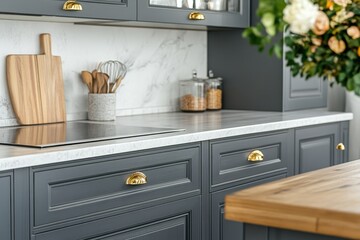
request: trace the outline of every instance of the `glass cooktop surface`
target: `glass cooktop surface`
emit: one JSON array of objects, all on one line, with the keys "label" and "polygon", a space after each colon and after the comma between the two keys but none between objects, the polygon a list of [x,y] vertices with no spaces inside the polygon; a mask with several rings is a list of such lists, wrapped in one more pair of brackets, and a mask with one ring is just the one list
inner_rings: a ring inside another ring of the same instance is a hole
[{"label": "glass cooktop surface", "polygon": [[184,131],[186,129],[164,128],[150,127],[132,126],[108,123],[75,122],[69,122],[65,123],[59,123],[39,125],[0,128],[0,144],[21,146],[41,148],[66,145],[92,142],[116,139],[135,137]]}]

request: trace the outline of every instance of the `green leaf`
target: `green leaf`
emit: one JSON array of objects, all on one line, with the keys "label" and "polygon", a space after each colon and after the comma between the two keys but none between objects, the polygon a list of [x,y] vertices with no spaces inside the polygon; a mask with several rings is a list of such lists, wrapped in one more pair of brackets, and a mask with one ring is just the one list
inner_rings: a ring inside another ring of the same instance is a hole
[{"label": "green leaf", "polygon": [[342,82],[346,79],[347,75],[346,73],[342,72],[340,74],[339,72],[339,77],[338,78],[339,82]]},{"label": "green leaf", "polygon": [[356,76],[355,74],[353,78],[356,85],[360,85],[360,73],[357,73]]},{"label": "green leaf", "polygon": [[346,88],[348,91],[353,91],[355,87],[354,84],[353,80],[352,79],[348,79],[347,83]]}]

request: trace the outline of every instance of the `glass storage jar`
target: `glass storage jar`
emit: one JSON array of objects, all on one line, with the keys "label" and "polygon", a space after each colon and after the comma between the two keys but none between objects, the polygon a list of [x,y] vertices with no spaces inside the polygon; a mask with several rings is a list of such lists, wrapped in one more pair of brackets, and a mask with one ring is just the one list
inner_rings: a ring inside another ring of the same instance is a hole
[{"label": "glass storage jar", "polygon": [[184,80],[180,81],[180,110],[188,112],[202,112],[206,110],[206,88],[205,81],[202,79],[197,78],[197,76],[196,72],[193,72],[193,78],[189,80]]},{"label": "glass storage jar", "polygon": [[206,80],[206,86],[207,106],[207,110],[218,110],[222,109],[222,91],[223,93],[222,86],[222,78],[217,77],[216,79],[213,74],[211,70],[209,72],[209,79]]}]

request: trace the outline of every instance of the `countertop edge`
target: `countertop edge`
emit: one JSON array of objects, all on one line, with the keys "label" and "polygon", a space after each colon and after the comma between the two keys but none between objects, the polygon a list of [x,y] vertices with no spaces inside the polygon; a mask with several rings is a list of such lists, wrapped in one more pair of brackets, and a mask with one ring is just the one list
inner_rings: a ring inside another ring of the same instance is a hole
[{"label": "countertop edge", "polygon": [[228,128],[198,132],[184,133],[179,135],[165,134],[160,138],[148,139],[142,140],[136,139],[132,139],[127,142],[116,143],[116,140],[103,142],[97,146],[83,146],[87,144],[79,144],[77,149],[68,149],[51,152],[37,153],[11,157],[0,158],[0,171],[13,170],[13,169],[37,166],[42,165],[58,163],[107,155],[146,150],[153,148],[165,147],[189,143],[211,140],[244,135],[273,131],[304,127],[314,125],[331,123],[351,120],[353,117],[353,113],[335,113],[331,115],[312,117],[306,117],[297,119],[278,121],[267,123]]}]

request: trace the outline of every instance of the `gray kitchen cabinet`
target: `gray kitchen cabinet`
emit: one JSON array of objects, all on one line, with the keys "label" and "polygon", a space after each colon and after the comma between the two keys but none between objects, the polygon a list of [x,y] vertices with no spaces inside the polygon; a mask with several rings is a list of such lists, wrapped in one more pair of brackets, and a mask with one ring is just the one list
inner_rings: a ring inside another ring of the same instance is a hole
[{"label": "gray kitchen cabinet", "polygon": [[224,208],[225,196],[231,193],[250,187],[273,181],[287,177],[287,173],[282,173],[284,174],[277,175],[256,181],[246,184],[234,187],[219,191],[215,193],[211,194],[211,228],[210,226],[211,234],[211,240],[231,240],[235,239],[240,240],[244,240],[244,235],[245,233],[244,228],[244,224],[242,223],[231,221],[226,220],[224,216]]},{"label": "gray kitchen cabinet", "polygon": [[[168,23],[175,24],[198,25],[214,27],[219,27],[242,28],[249,26],[249,18],[250,0],[236,0],[210,1],[207,5],[201,1],[195,0],[193,5],[185,7],[181,4],[188,1],[181,1],[179,5],[176,3],[180,1],[143,0],[140,0],[138,3],[138,21]],[[222,6],[217,6],[217,2],[223,2]],[[203,5],[198,5],[197,3],[201,4]],[[212,6],[211,3],[215,3]]]},{"label": "gray kitchen cabinet", "polygon": [[[336,150],[336,145],[342,141],[346,147],[348,143],[348,121],[299,128],[259,133],[147,150],[129,153],[117,154],[87,159],[14,170],[14,172],[5,172],[0,175],[0,189],[3,194],[0,195],[0,231],[4,240],[63,240],[90,239],[94,240],[107,239],[158,239],[215,240],[248,239],[249,231],[244,231],[245,225],[224,220],[224,197],[232,192],[285,177],[347,161],[347,151]],[[147,176],[146,184],[138,185],[127,185],[128,178],[136,175],[137,179],[144,180],[143,175],[134,174],[140,172]],[[260,236],[263,232],[255,231]],[[258,239],[255,234],[252,239]]]},{"label": "gray kitchen cabinet", "polygon": [[[207,3],[204,1],[178,1],[174,0],[170,1],[152,0],[80,0],[76,1],[82,6],[82,11],[69,11],[63,10],[63,6],[66,0],[2,0],[0,4],[0,13],[7,14],[13,14],[37,16],[52,16],[74,18],[79,18],[121,21],[132,21],[158,23],[207,26],[212,27],[243,28],[249,26],[249,16],[250,0],[212,0]],[[194,2],[192,7],[177,7],[179,3],[182,4],[186,2]],[[102,21],[102,24],[116,24],[112,21],[108,23]],[[72,22],[82,22],[73,19]],[[178,26],[172,26],[178,29]]]},{"label": "gray kitchen cabinet", "polygon": [[102,218],[97,220],[76,225],[72,225],[67,227],[47,232],[36,234],[33,239],[36,240],[76,240],[80,239],[97,240],[123,240],[127,239],[146,240],[166,240],[170,239],[179,240],[197,240],[201,238],[201,223],[200,219],[201,215],[200,208],[200,196],[185,199],[131,212],[106,218]]},{"label": "gray kitchen cabinet", "polygon": [[[223,104],[224,109],[250,110],[271,111],[285,111],[325,107],[327,103],[327,81],[317,78],[306,80],[300,77],[293,77],[290,72],[289,68],[285,67],[285,61],[269,55],[266,51],[259,53],[256,47],[250,45],[248,40],[243,38],[242,35],[244,30],[240,29],[226,31],[210,30],[208,33],[208,69],[212,69],[216,76],[220,76],[224,79],[223,86],[224,91]],[[255,25],[258,21],[256,14],[258,4],[258,0],[252,1],[250,13],[251,17],[251,25]]]},{"label": "gray kitchen cabinet", "polygon": [[1,0],[0,7],[0,13],[42,16],[53,16],[66,17],[79,18],[100,19],[123,20],[136,20],[136,11],[137,2],[134,0],[79,0],[78,3],[82,5],[82,11],[67,11],[63,10],[63,5],[66,0]]},{"label": "gray kitchen cabinet", "polygon": [[295,131],[295,173],[303,173],[327,167],[341,163],[346,162],[347,151],[337,149],[337,145],[345,142],[345,145],[348,141],[345,132],[341,127],[341,123],[332,123],[334,124],[319,125],[297,129]]},{"label": "gray kitchen cabinet", "polygon": [[[199,143],[180,146],[147,151],[136,154],[123,154],[91,159],[73,164],[63,164],[59,165],[33,168],[32,175],[33,188],[31,200],[33,208],[33,226],[37,232],[59,224],[67,225],[76,223],[85,219],[92,219],[95,214],[105,215],[126,212],[182,198],[200,195],[201,191],[201,151]],[[136,179],[135,185],[131,185],[130,179]]]},{"label": "gray kitchen cabinet", "polygon": [[343,238],[323,235],[304,232],[275,228],[271,228],[263,226],[256,225],[250,224],[245,224],[244,228],[246,233],[245,236],[244,240],[285,240],[306,240],[304,239],[311,240],[346,240]]},{"label": "gray kitchen cabinet", "polygon": [[[210,144],[211,154],[210,158],[211,164],[211,191],[216,191],[225,187],[236,186],[242,183],[252,181],[266,176],[284,172],[289,176],[294,175],[294,161],[291,155],[293,150],[292,137],[292,132],[288,131],[282,131],[278,132],[273,132],[249,135],[241,137],[229,138],[211,141]],[[258,159],[249,159],[253,153],[263,155]]]},{"label": "gray kitchen cabinet", "polygon": [[13,230],[13,205],[12,200],[13,202],[12,179],[12,173],[4,173],[0,175],[0,229],[0,236],[1,240],[12,240],[14,239]]}]

